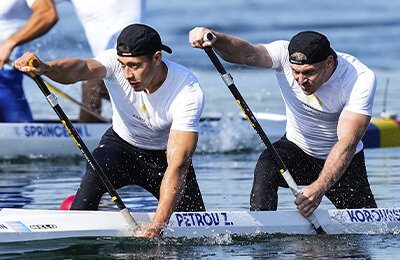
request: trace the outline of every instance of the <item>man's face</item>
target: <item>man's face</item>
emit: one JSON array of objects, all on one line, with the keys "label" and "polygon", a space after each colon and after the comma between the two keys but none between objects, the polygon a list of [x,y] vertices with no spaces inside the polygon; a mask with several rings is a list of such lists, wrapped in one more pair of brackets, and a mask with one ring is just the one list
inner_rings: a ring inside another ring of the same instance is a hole
[{"label": "man's face", "polygon": [[321,62],[313,64],[306,64],[302,65],[290,64],[292,71],[293,76],[301,88],[304,94],[310,95],[316,92],[330,77],[332,72],[328,68],[330,67],[330,63],[333,59],[330,55],[327,59]]},{"label": "man's face", "polygon": [[151,85],[154,78],[154,70],[158,63],[157,52],[153,56],[149,55],[150,56],[126,57],[118,56],[118,61],[120,62],[123,72],[131,87],[136,91],[143,91]]}]

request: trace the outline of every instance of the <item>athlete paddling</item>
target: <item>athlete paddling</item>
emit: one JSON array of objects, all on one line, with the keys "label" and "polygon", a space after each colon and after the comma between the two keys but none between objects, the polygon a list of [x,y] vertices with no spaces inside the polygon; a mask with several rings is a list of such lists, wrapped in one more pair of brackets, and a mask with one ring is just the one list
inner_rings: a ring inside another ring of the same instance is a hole
[{"label": "athlete paddling", "polygon": [[[168,53],[173,53],[170,48],[162,44],[159,34],[151,27],[140,24],[134,24],[126,27],[118,37],[117,48],[108,50],[93,59],[63,59],[43,63],[40,59],[37,67],[28,66],[30,60],[38,58],[32,53],[26,53],[14,63],[17,68],[27,73],[43,74],[55,81],[66,84],[74,83],[79,81],[104,78],[111,100],[113,111],[113,126],[107,130],[93,154],[115,189],[132,184],[142,186],[159,200],[156,212],[150,223],[143,223],[141,236],[154,237],[159,235],[174,211],[204,211],[205,208],[192,164],[192,157],[197,144],[200,117],[204,104],[203,93],[195,76],[185,67],[162,58],[162,50]],[[88,164],[87,170],[71,206],[71,210],[97,210],[101,199],[106,189],[99,177]]]},{"label": "athlete paddling", "polygon": [[[351,55],[334,51],[326,37],[318,32],[310,31],[301,32],[294,36],[290,42],[281,40],[266,44],[254,45],[242,39],[205,28],[197,27],[190,32],[189,41],[194,48],[204,48],[210,45],[225,61],[252,66],[274,69],[286,107],[287,122],[285,135],[273,145],[297,184],[305,186],[295,202],[300,213],[308,218],[319,205],[324,195],[338,208],[375,208],[376,204],[368,181],[364,158],[362,138],[371,119],[373,102],[376,86],[376,78],[371,70]],[[287,187],[272,154],[266,150],[261,154],[255,169],[253,186],[250,201],[250,210],[277,210],[278,199],[277,192],[279,187]],[[211,41],[205,37],[212,33]]]}]

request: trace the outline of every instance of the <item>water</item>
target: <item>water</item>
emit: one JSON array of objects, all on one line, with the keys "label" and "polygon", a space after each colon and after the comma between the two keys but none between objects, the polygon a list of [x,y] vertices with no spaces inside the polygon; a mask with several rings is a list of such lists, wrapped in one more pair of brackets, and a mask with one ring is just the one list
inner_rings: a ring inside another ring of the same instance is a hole
[{"label": "water", "polygon": [[[205,26],[241,37],[254,43],[271,41],[277,39],[288,39],[298,31],[307,29],[318,30],[328,35],[332,45],[336,50],[353,54],[375,70],[378,78],[378,85],[373,114],[377,117],[383,109],[399,113],[400,57],[399,47],[400,33],[400,2],[393,0],[388,1],[342,0],[331,2],[314,0],[295,2],[287,0],[254,1],[173,1],[151,0],[147,2],[147,22],[159,31],[165,43],[173,49],[174,53],[166,57],[190,67],[198,77],[206,96],[205,116],[240,115],[241,111],[203,51],[191,48],[188,42],[188,31],[195,26]],[[0,259],[96,259],[100,258],[117,259],[153,258],[158,259],[224,259],[228,258],[241,259],[265,258],[282,259],[329,259],[333,258],[378,259],[395,259],[400,247],[398,235],[295,236],[275,235],[249,236],[225,236],[197,239],[112,239],[108,238],[86,239],[69,239],[0,245]],[[75,192],[84,173],[85,161],[80,155],[71,157],[33,158],[19,157],[0,160],[0,208],[7,207],[38,209],[57,209],[64,199]],[[250,142],[251,128],[238,129],[232,124],[226,128],[227,140],[216,143],[207,153],[204,149],[194,155],[194,163],[199,184],[208,210],[247,210],[254,168],[262,145],[254,145],[254,149],[236,150],[241,142]],[[91,57],[90,52],[81,27],[68,4],[60,4],[59,9],[60,21],[46,36],[29,44],[29,48],[45,60],[67,57]],[[283,113],[284,108],[273,72],[224,63],[249,106],[256,112]],[[400,199],[400,148],[366,150],[366,160],[371,186],[379,207],[398,207]],[[136,187],[126,187],[118,192],[131,211],[154,211],[158,203],[144,191]],[[27,78],[25,88],[36,119],[57,118],[33,83]],[[294,209],[293,197],[287,189],[280,189],[279,209]],[[71,119],[77,118],[80,108],[59,97],[60,105]],[[80,99],[80,84],[59,87],[74,97]],[[101,203],[102,210],[116,210],[113,204],[106,195]],[[384,108],[384,93],[387,78],[390,82],[386,104]],[[327,209],[334,208],[325,198],[319,207]],[[111,112],[109,105],[106,101],[104,115],[109,117]]]},{"label": "water", "polygon": [[130,239],[121,239],[99,238],[58,240],[48,241],[44,246],[42,242],[30,242],[22,244],[9,244],[4,252],[5,259],[10,259],[14,257],[41,259],[72,259],[93,259],[224,259],[228,257],[236,259],[363,259],[396,259],[395,250],[390,250],[390,246],[398,250],[399,243],[394,235],[378,236],[353,235],[349,236],[298,236],[265,235],[257,236],[222,237],[203,239],[193,239],[189,240],[181,239],[147,240],[134,238]]}]

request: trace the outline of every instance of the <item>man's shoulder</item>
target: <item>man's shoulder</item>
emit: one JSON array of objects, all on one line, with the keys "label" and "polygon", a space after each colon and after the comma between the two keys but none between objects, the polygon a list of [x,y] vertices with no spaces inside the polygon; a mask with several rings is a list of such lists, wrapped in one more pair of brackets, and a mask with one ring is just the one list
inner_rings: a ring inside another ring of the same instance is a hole
[{"label": "man's shoulder", "polygon": [[175,79],[180,81],[184,84],[187,81],[193,81],[197,82],[197,79],[191,70],[183,65],[163,58],[163,62],[164,61],[168,68],[168,76]]},{"label": "man's shoulder", "polygon": [[167,66],[169,70],[178,72],[179,73],[184,73],[193,74],[190,69],[189,69],[183,65],[173,61],[163,58],[163,60]]},{"label": "man's shoulder", "polygon": [[203,92],[197,79],[195,75],[191,71],[191,70],[184,66],[178,63],[164,59],[163,60],[168,67],[168,74],[167,79],[165,82],[168,86],[169,91],[170,95],[175,95],[175,99],[179,100],[182,104],[184,103],[191,102],[192,99],[195,98],[203,99]]},{"label": "man's shoulder", "polygon": [[347,75],[352,75],[356,76],[361,75],[369,75],[373,76],[374,72],[366,65],[364,63],[354,56],[350,54],[338,52],[335,53],[337,53],[339,68],[340,69]]},{"label": "man's shoulder", "polygon": [[108,64],[109,63],[113,63],[117,62],[117,53],[115,49],[107,49],[102,52],[95,57],[93,58],[99,61],[104,65]]},{"label": "man's shoulder", "polygon": [[283,67],[284,71],[285,70],[289,68],[289,61],[288,48],[289,42],[285,40],[277,40],[267,44],[263,44],[267,51],[272,63],[272,69],[276,70],[277,71],[281,71]]},{"label": "man's shoulder", "polygon": [[117,56],[117,50],[113,48],[114,49],[107,49],[101,52],[99,55],[105,55],[115,57]]},{"label": "man's shoulder", "polygon": [[265,44],[263,44],[267,49],[269,51],[277,51],[286,50],[288,49],[289,41],[285,40],[276,40]]},{"label": "man's shoulder", "polygon": [[117,55],[117,53],[115,49],[109,49],[102,52],[93,59],[99,62],[105,67],[107,71],[107,75],[106,78],[110,77],[113,74],[118,73],[122,73],[121,67],[118,62]]},{"label": "man's shoulder", "polygon": [[367,68],[368,68],[367,66],[356,57],[350,54],[341,52],[336,52],[337,56],[339,60],[339,65],[340,63],[340,58],[343,62],[341,63],[344,65],[348,65],[361,66]]}]

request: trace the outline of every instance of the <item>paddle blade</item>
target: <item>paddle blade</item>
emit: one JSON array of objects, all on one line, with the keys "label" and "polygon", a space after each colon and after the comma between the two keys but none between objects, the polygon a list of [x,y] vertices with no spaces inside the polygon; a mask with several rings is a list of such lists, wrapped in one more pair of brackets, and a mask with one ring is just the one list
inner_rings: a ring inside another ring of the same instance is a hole
[{"label": "paddle blade", "polygon": [[75,197],[75,195],[72,195],[68,197],[61,203],[63,204],[61,204],[59,209],[62,210],[70,210],[70,208]]}]

